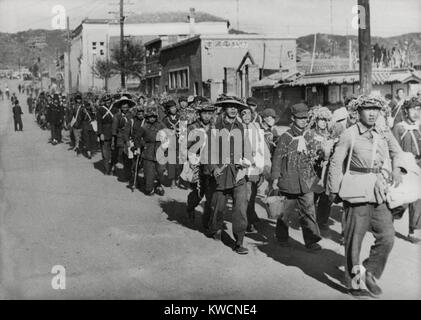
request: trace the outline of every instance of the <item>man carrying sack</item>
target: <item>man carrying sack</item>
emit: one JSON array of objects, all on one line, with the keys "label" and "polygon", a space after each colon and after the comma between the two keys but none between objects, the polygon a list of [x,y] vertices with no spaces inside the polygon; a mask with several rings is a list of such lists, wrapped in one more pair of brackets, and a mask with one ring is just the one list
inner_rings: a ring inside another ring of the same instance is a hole
[{"label": "man carrying sack", "polygon": [[[412,153],[415,157],[417,163],[421,168],[421,132],[420,117],[421,101],[414,97],[403,104],[404,119],[394,127],[393,132],[403,150],[403,151]],[[415,230],[421,229],[421,199],[420,199],[408,205],[409,213],[409,231],[407,239],[413,243],[421,243],[420,239],[415,237]]]},{"label": "man carrying sack", "polygon": [[[392,214],[386,203],[387,184],[380,170],[395,164],[396,160],[403,154],[402,150],[389,128],[377,128],[376,122],[384,102],[381,97],[363,95],[352,102],[357,108],[359,115],[359,121],[345,130],[341,136],[333,154],[328,175],[327,188],[332,200],[342,198],[345,211],[345,227],[344,232],[346,268],[346,278],[352,295],[363,296],[368,293],[376,297],[382,293],[381,288],[377,285],[375,280],[380,278],[384,270],[389,255],[393,246],[395,233],[393,223]],[[369,257],[361,265],[359,260],[362,242],[367,231],[372,230],[375,242],[371,248]],[[397,186],[402,180],[400,167],[393,167],[393,183]],[[344,163],[346,168],[343,174]],[[368,291],[360,283],[364,284]]]}]

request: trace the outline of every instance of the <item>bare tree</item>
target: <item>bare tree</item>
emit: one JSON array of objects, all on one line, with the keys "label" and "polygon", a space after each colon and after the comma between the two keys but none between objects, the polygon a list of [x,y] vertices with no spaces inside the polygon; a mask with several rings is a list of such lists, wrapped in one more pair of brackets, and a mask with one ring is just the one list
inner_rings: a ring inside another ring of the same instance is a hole
[{"label": "bare tree", "polygon": [[105,90],[108,91],[108,80],[112,75],[116,74],[116,70],[114,68],[114,64],[111,62],[107,60],[101,59],[96,60],[94,67],[93,65],[92,67],[92,71],[95,76],[101,79],[104,79],[105,83]]},{"label": "bare tree", "polygon": [[119,72],[123,71],[128,76],[133,76],[139,79],[139,86],[144,76],[145,65],[144,61],[145,53],[144,45],[140,42],[136,42],[131,40],[126,40],[125,46],[123,54],[121,54],[119,45],[116,45],[111,51],[111,58],[113,65],[113,69]]}]

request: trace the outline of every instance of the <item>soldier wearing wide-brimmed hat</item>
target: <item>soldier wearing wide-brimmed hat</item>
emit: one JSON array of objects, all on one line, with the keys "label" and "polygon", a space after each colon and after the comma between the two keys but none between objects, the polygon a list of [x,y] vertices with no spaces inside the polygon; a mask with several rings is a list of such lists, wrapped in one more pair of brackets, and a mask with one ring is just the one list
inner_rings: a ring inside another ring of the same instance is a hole
[{"label": "soldier wearing wide-brimmed hat", "polygon": [[114,168],[114,172],[116,175],[116,170],[115,166],[121,158],[123,163],[124,169],[124,180],[128,181],[130,172],[130,164],[125,149],[124,132],[126,124],[130,120],[130,116],[129,109],[135,106],[137,104],[132,100],[125,96],[121,96],[121,98],[113,103],[113,107],[121,109],[113,116],[112,131],[112,142],[111,146],[113,151],[112,158],[112,165]]},{"label": "soldier wearing wide-brimmed hat", "polygon": [[101,99],[99,107],[97,111],[96,118],[98,126],[98,130],[97,134],[99,135],[103,161],[104,169],[104,174],[108,175],[111,174],[111,166],[112,152],[111,148],[112,136],[112,126],[114,115],[118,112],[118,108],[112,105],[112,96],[109,94],[105,94]]},{"label": "soldier wearing wide-brimmed hat", "polygon": [[[245,163],[251,159],[244,159],[248,156],[246,152],[251,150],[248,139],[244,139],[244,128],[238,117],[238,111],[249,107],[239,99],[234,97],[226,97],[225,99],[216,102],[214,106],[220,106],[223,111],[221,117],[217,120],[214,133],[227,131],[242,141],[233,141],[236,139],[232,139],[222,142],[230,144],[223,148],[218,139],[211,139],[211,143],[218,143],[212,150],[218,154],[211,154],[210,163],[204,167],[206,171],[213,175],[215,183],[215,191],[213,194],[210,207],[210,216],[207,222],[207,233],[213,237],[219,239],[221,235],[228,195],[232,195],[234,202],[232,220],[235,243],[233,250],[239,254],[248,254],[248,249],[243,246],[243,242],[247,227],[247,190],[245,174],[246,170]],[[228,148],[230,154],[222,155],[222,151]],[[213,158],[217,163],[211,163]]]}]

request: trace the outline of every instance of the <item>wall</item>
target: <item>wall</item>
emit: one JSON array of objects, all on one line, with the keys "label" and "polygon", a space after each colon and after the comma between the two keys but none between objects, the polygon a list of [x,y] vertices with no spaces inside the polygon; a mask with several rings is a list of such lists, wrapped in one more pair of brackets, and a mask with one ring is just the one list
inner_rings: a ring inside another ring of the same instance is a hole
[{"label": "wall", "polygon": [[160,56],[160,63],[162,66],[162,71],[160,88],[162,92],[166,91],[167,85],[169,89],[169,73],[172,69],[176,69],[185,67],[189,67],[189,89],[182,89],[175,91],[170,89],[168,93],[176,93],[182,95],[193,95],[195,82],[198,83],[199,90],[198,95],[202,95],[203,93],[202,75],[201,64],[201,60],[200,39],[197,40],[184,45],[161,51]]},{"label": "wall", "polygon": [[202,39],[202,70],[203,81],[210,79],[221,81],[224,77],[224,67],[238,68],[241,61],[245,54],[249,51],[256,64],[267,69],[274,69],[279,70],[280,66],[287,68],[293,69],[296,65],[295,61],[296,57],[296,43],[295,39],[281,39],[269,38],[259,35],[260,39],[256,38],[252,38],[248,35],[244,36],[239,35],[233,36],[203,36]]}]

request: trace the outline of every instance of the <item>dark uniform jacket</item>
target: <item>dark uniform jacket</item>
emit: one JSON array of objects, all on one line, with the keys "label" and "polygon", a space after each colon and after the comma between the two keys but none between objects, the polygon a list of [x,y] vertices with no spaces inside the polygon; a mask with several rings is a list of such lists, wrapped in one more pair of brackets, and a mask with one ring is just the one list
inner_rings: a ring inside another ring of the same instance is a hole
[{"label": "dark uniform jacket", "polygon": [[143,147],[143,151],[141,157],[146,160],[156,161],[156,153],[162,142],[157,141],[157,134],[161,129],[165,129],[165,125],[158,121],[157,121],[152,124],[146,122],[144,125],[137,130],[133,132],[135,144],[137,146]]},{"label": "dark uniform jacket", "polygon": [[97,109],[97,117],[96,115],[98,126],[98,135],[103,134],[104,136],[104,140],[111,140],[112,138],[112,125],[114,116],[117,112],[116,108],[113,108],[111,105],[109,109],[105,105],[101,106]]},{"label": "dark uniform jacket", "polygon": [[112,136],[115,137],[115,142],[117,147],[124,147],[124,133],[126,124],[130,121],[130,117],[128,111],[125,115],[120,111],[118,111],[115,115],[113,119],[112,126]]},{"label": "dark uniform jacket", "polygon": [[51,104],[48,109],[47,117],[48,121],[49,122],[54,125],[58,125],[62,123],[64,119],[64,111],[63,107],[59,105],[57,106]]},{"label": "dark uniform jacket", "polygon": [[73,128],[78,129],[82,129],[82,117],[84,106],[82,105],[75,105],[72,111],[72,118],[75,117],[76,119],[76,121],[73,127]]},{"label": "dark uniform jacket", "polygon": [[20,120],[23,113],[20,106],[19,105],[15,105],[12,109],[14,118],[16,120]]},{"label": "dark uniform jacket", "polygon": [[178,131],[179,127],[179,116],[177,115],[175,115],[174,119],[169,115],[168,115],[163,118],[162,123],[169,129],[173,130]]},{"label": "dark uniform jacket", "polygon": [[[289,194],[302,194],[310,192],[312,186],[317,178],[313,167],[315,159],[317,158],[315,141],[312,132],[304,132],[294,125],[279,137],[272,161],[272,179],[278,179],[278,186],[281,192]],[[298,137],[304,137],[307,150],[307,152],[298,152],[297,150],[299,143]]]},{"label": "dark uniform jacket", "polygon": [[142,139],[139,135],[140,130],[141,132],[141,127],[146,123],[144,119],[139,119],[138,117],[134,117],[127,122],[124,130],[123,139],[126,143],[127,142],[131,139],[133,140],[135,148],[138,149],[142,149],[143,145],[142,144]]},{"label": "dark uniform jacket", "polygon": [[85,130],[90,131],[94,131],[92,126],[91,123],[92,121],[96,119],[95,114],[92,108],[86,107],[81,110],[82,115],[81,113],[82,129]]},{"label": "dark uniform jacket", "polygon": [[[210,139],[210,131],[216,127],[212,121],[206,126],[199,118],[187,127],[187,149],[192,151],[197,150],[195,155],[201,155],[204,157],[210,154],[211,150]],[[206,140],[207,138],[206,153],[203,150],[201,154],[201,146],[197,144],[200,140],[200,136],[192,134],[193,130],[201,129],[205,131],[207,135],[205,138]],[[201,168],[205,174],[211,174],[208,169],[210,168],[201,163]]]},{"label": "dark uniform jacket", "polygon": [[[248,139],[244,139],[244,128],[241,122],[239,122],[237,118],[233,123],[228,123],[225,118],[225,116],[221,116],[215,124],[215,130],[213,132],[218,134],[221,130],[225,129],[231,132],[234,130],[239,130],[241,134],[241,142],[231,138],[229,144],[229,154],[230,160],[229,164],[222,164],[227,161],[222,159],[223,155],[223,144],[227,144],[229,141],[222,141],[222,139],[218,139],[212,138],[212,131],[209,135],[210,143],[218,143],[218,147],[213,147],[214,152],[219,148],[219,159],[214,155],[210,157],[209,162],[206,166],[205,173],[212,174],[217,167],[223,167],[222,174],[215,178],[216,182],[216,190],[226,190],[231,189],[246,182],[245,178],[241,178],[238,182],[236,180],[237,174],[240,168],[238,164],[240,158],[245,156],[244,150],[252,150]],[[237,154],[237,150],[239,150],[238,143],[241,143],[241,153]],[[212,163],[212,159],[216,160],[218,163]]]}]

